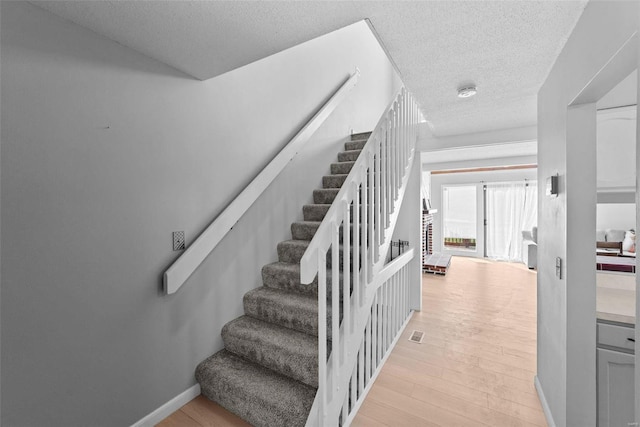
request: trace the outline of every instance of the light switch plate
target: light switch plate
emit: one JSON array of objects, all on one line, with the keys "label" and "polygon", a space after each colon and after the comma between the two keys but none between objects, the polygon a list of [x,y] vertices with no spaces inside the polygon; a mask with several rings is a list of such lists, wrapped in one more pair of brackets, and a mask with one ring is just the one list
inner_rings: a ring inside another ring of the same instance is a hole
[{"label": "light switch plate", "polygon": [[547,178],[546,185],[546,190],[545,192],[547,196],[553,197],[557,197],[558,195],[558,183],[559,177],[558,175],[554,175]]},{"label": "light switch plate", "polygon": [[185,232],[183,231],[176,231],[172,233],[173,237],[173,250],[175,251],[184,250],[185,248]]}]

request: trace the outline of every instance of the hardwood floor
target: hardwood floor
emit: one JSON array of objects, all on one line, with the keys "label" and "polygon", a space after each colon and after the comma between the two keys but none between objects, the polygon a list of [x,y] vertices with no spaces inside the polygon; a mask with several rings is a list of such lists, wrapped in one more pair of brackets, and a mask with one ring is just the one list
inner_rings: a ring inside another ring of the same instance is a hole
[{"label": "hardwood floor", "polygon": [[[353,427],[400,426],[547,426],[534,385],[536,365],[536,273],[519,264],[493,262],[479,259],[454,257],[447,276],[423,275],[423,311],[415,314],[382,370],[353,423]],[[158,426],[248,426],[242,420],[201,396],[162,421]],[[422,344],[409,343],[408,338],[413,329],[424,331],[425,337]]]},{"label": "hardwood floor", "polygon": [[[536,367],[536,273],[519,264],[492,262],[478,259],[454,257],[447,276],[423,275],[423,310],[415,314],[384,367],[352,425],[357,426],[385,425],[402,426],[547,426],[534,386],[534,378]],[[408,337],[413,329],[425,331],[425,337],[422,344],[409,343]]]}]

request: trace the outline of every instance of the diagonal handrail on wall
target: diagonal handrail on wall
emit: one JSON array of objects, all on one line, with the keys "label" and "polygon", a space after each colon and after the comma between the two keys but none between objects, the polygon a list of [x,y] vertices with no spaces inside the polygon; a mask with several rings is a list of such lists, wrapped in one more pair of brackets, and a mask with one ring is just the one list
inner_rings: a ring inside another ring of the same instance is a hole
[{"label": "diagonal handrail on wall", "polygon": [[174,263],[164,272],[164,289],[167,294],[174,294],[188,279],[209,254],[240,219],[244,214],[302,148],[357,83],[361,72],[357,69],[280,152],[196,239]]}]

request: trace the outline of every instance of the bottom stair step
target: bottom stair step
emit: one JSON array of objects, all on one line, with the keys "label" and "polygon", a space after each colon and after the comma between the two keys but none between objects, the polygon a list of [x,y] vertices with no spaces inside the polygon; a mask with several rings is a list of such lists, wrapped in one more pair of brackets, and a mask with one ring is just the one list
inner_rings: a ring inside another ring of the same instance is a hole
[{"label": "bottom stair step", "polygon": [[196,379],[200,383],[202,394],[257,427],[278,426],[304,426],[307,419],[316,394],[316,389],[241,358],[223,349],[200,363],[196,370]]}]

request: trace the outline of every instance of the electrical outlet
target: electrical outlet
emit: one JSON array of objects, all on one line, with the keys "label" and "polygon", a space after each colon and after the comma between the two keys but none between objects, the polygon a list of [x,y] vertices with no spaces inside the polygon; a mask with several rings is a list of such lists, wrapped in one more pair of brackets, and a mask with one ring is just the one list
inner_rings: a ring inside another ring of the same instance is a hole
[{"label": "electrical outlet", "polygon": [[555,264],[556,271],[556,275],[558,279],[562,279],[562,260],[560,257],[556,257],[556,266]]},{"label": "electrical outlet", "polygon": [[177,251],[184,250],[185,248],[185,232],[183,231],[176,231],[172,233],[173,237],[173,251]]}]

